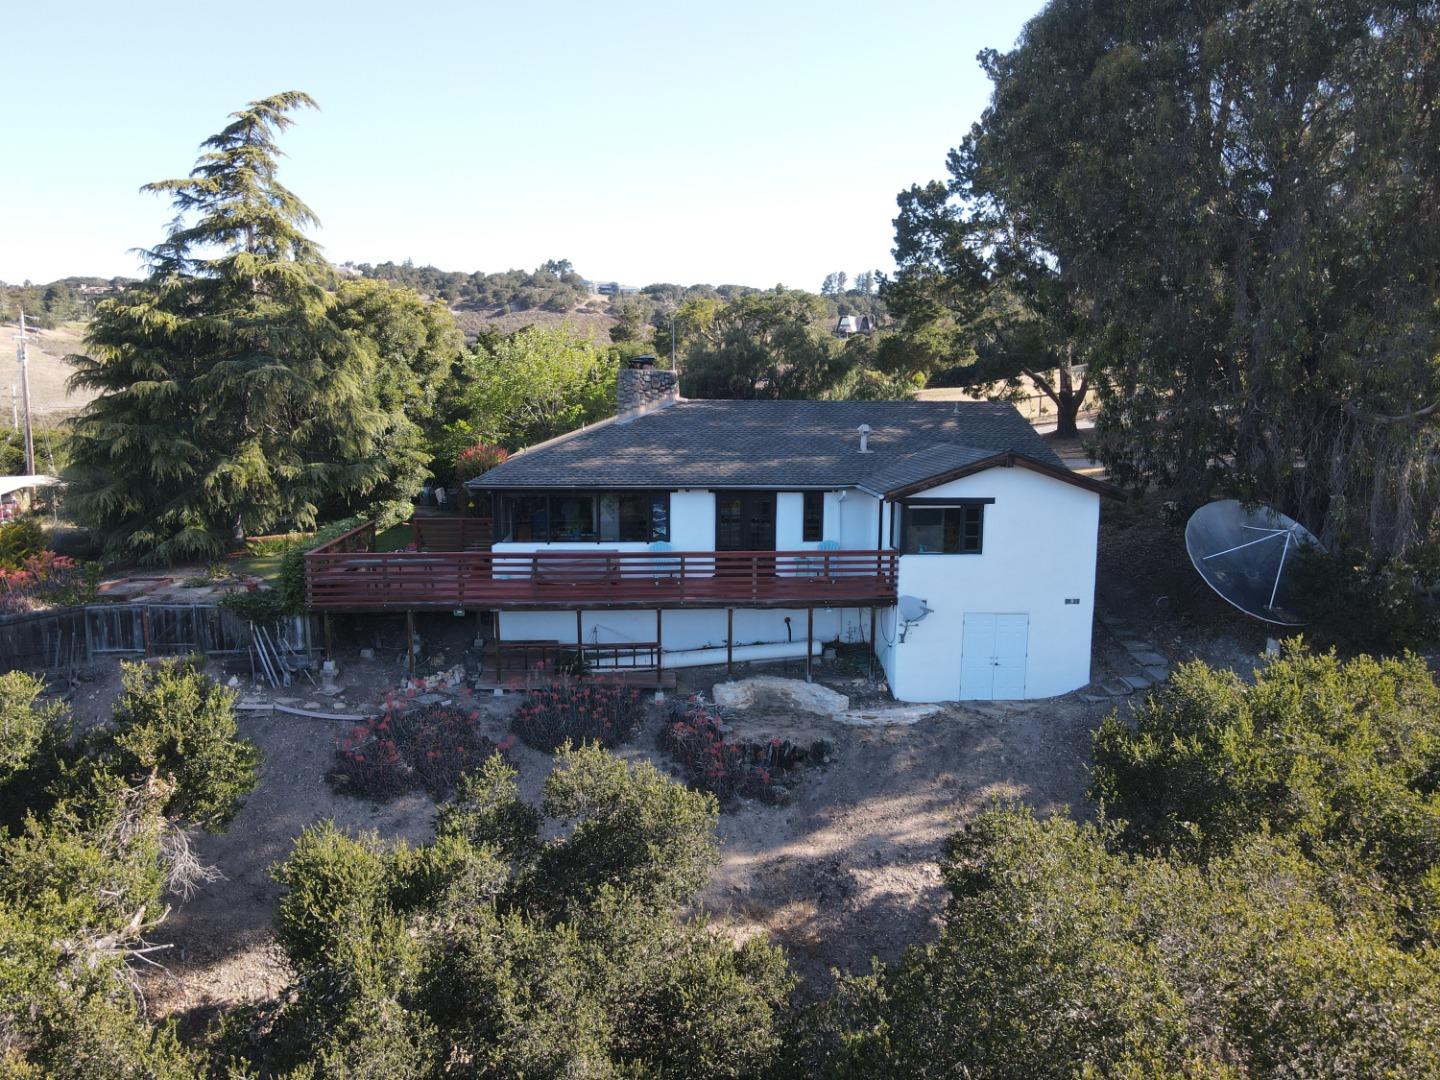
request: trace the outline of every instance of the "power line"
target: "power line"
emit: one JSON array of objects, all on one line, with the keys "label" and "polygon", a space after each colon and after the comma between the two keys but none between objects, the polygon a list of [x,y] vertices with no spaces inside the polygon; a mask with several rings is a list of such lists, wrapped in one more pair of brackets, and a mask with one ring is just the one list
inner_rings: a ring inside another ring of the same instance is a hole
[{"label": "power line", "polygon": [[30,339],[27,329],[25,313],[22,308],[19,317],[19,332],[15,336],[19,366],[24,418],[24,446],[26,475],[32,475],[36,473],[30,402],[28,371],[28,351],[27,344]]}]

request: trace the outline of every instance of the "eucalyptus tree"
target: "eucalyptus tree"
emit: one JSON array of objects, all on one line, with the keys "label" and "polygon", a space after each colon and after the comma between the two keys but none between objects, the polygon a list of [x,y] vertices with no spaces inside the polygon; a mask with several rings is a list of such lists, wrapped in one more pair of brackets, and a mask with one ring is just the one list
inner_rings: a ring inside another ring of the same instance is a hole
[{"label": "eucalyptus tree", "polygon": [[163,242],[143,254],[149,271],[143,280],[97,308],[72,384],[100,393],[74,422],[74,453],[68,476],[71,507],[95,531],[109,555],[158,562],[214,557],[249,533],[285,526],[312,526],[322,507],[360,503],[383,487],[417,488],[423,454],[393,455],[394,444],[414,442],[412,428],[396,395],[381,395],[380,355],[359,329],[336,317],[333,272],[305,231],[317,222],[312,210],[277,179],[278,136],[292,124],[292,112],[315,106],[308,94],[289,91],[251,103],[202,144],[202,153],[189,176],[149,184],[142,190],[169,196],[177,214]]}]

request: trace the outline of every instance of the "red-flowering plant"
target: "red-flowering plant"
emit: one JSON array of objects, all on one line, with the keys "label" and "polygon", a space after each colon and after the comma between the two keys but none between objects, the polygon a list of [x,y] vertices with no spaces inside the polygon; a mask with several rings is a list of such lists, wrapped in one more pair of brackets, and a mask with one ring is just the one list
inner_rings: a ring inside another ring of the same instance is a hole
[{"label": "red-flowering plant", "polygon": [[0,614],[12,614],[87,603],[94,599],[98,583],[98,565],[83,564],[72,558],[46,550],[26,557],[18,568],[0,569]]},{"label": "red-flowering plant", "polygon": [[628,738],[643,719],[645,707],[638,690],[619,683],[598,678],[562,678],[556,681],[533,686],[526,701],[513,715],[511,729],[526,744],[538,750],[553,752],[567,742],[577,746],[593,742],[609,748]]},{"label": "red-flowering plant", "polygon": [[483,443],[478,443],[461,451],[457,456],[455,464],[456,480],[461,485],[508,460],[509,454],[504,448]]},{"label": "red-flowering plant", "polygon": [[807,756],[823,757],[825,747],[818,743],[808,751],[778,738],[763,740],[737,740],[729,737],[719,713],[693,698],[687,703],[672,705],[668,719],[658,735],[658,745],[677,759],[691,787],[711,792],[723,803],[739,796],[775,803],[786,801],[793,772]]},{"label": "red-flowering plant", "polygon": [[359,724],[337,739],[335,762],[328,777],[338,789],[359,796],[381,800],[391,799],[409,790],[423,789],[439,802],[450,795],[462,774],[476,771],[491,756],[504,748],[479,732],[479,714],[467,707],[429,706],[412,709],[400,708],[392,699],[382,717]]}]

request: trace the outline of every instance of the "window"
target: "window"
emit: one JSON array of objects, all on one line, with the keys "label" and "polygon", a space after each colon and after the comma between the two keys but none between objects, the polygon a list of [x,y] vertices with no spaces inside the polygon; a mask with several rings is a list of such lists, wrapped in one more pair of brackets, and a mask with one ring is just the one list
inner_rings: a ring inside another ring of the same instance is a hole
[{"label": "window", "polygon": [[901,528],[902,552],[906,554],[977,554],[982,552],[984,503],[975,502],[955,505],[907,505],[903,506]]},{"label": "window", "polygon": [[602,539],[616,539],[627,542],[669,541],[669,494],[664,492],[623,492],[617,494],[617,528],[615,537],[603,535]]},{"label": "window", "polygon": [[520,542],[545,541],[549,539],[548,497],[523,495],[517,496],[506,495],[502,500],[504,527],[503,535],[508,540]]},{"label": "window", "polygon": [[803,493],[803,529],[802,540],[807,542],[824,540],[824,512],[825,498],[823,492],[808,491]]},{"label": "window", "polygon": [[598,539],[595,515],[595,497],[589,494],[581,495],[550,496],[551,541],[582,541]]},{"label": "window", "polygon": [[536,493],[506,494],[499,497],[499,535],[509,542],[569,542],[614,541],[644,542],[669,539],[669,492],[585,492],[557,494]]}]

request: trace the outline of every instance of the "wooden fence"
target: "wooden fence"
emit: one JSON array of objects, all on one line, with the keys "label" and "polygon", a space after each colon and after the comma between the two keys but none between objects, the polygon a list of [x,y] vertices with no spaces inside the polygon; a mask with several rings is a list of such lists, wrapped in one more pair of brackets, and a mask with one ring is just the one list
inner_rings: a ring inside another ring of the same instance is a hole
[{"label": "wooden fence", "polygon": [[[251,641],[249,623],[231,611],[212,605],[140,604],[101,604],[4,618],[0,620],[0,670],[61,671],[103,655],[172,655],[193,653],[220,656],[247,654]],[[287,636],[297,648],[307,651],[312,647],[308,618],[298,618],[286,626]]]}]

